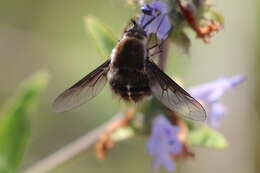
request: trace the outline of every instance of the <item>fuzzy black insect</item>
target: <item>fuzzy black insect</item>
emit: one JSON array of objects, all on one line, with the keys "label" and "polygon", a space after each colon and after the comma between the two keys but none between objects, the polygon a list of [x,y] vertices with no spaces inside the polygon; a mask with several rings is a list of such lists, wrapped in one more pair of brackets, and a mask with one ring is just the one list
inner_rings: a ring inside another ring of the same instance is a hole
[{"label": "fuzzy black insect", "polygon": [[53,105],[54,111],[59,112],[67,111],[80,105],[88,101],[97,95],[104,86],[108,79],[112,91],[126,101],[131,102],[138,102],[149,96],[153,95],[168,108],[180,115],[190,119],[202,121],[206,119],[206,114],[204,109],[198,101],[197,101],[188,93],[162,71],[160,70],[158,66],[149,59],[147,44],[148,46],[148,37],[144,29],[133,21],[133,27],[126,31],[121,39],[112,51],[110,58],[104,63],[71,87],[58,96]]}]

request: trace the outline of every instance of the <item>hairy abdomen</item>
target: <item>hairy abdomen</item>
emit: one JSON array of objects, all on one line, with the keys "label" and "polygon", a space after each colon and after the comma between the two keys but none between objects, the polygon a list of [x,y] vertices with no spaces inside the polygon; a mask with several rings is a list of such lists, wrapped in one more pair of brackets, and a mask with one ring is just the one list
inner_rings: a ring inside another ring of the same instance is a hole
[{"label": "hairy abdomen", "polygon": [[123,69],[119,69],[109,72],[113,73],[109,79],[109,81],[111,88],[114,92],[116,94],[120,96],[126,101],[131,101],[136,102],[140,101],[145,97],[151,95],[151,92],[148,83],[148,78],[146,74],[144,72],[132,69],[128,69],[127,68]]}]

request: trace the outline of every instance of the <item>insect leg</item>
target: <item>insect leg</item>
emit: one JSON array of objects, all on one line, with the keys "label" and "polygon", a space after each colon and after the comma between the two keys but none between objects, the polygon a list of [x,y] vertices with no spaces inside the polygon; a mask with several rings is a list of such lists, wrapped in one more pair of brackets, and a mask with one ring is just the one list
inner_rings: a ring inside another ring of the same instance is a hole
[{"label": "insect leg", "polygon": [[143,28],[145,31],[145,28],[155,20],[160,14],[159,12],[157,15],[152,17],[146,24],[144,24]]},{"label": "insect leg", "polygon": [[162,17],[162,18],[157,28],[156,34],[158,32],[161,26],[163,21],[165,18],[167,14],[165,13]]}]

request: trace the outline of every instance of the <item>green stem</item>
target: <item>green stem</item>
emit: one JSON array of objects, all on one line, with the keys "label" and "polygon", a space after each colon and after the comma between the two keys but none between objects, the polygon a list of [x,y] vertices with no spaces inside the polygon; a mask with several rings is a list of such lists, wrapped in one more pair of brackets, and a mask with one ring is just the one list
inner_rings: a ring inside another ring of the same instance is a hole
[{"label": "green stem", "polygon": [[92,131],[84,135],[83,136],[64,147],[47,157],[35,164],[31,167],[22,172],[27,173],[45,173],[50,171],[54,169],[68,161],[82,152],[86,150],[91,146],[98,140],[101,135],[107,128],[109,126],[123,117],[123,114],[119,114],[115,116],[110,120]]}]

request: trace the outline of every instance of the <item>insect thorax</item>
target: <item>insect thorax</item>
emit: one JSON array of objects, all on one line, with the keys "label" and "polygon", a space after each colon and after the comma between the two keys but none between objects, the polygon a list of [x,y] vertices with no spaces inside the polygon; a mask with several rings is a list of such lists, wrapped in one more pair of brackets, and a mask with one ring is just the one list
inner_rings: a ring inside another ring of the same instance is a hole
[{"label": "insect thorax", "polygon": [[141,70],[143,68],[146,55],[146,47],[142,40],[138,39],[134,37],[124,37],[117,45],[114,49],[111,55],[112,64],[112,68],[125,68],[123,67],[137,69]]}]

